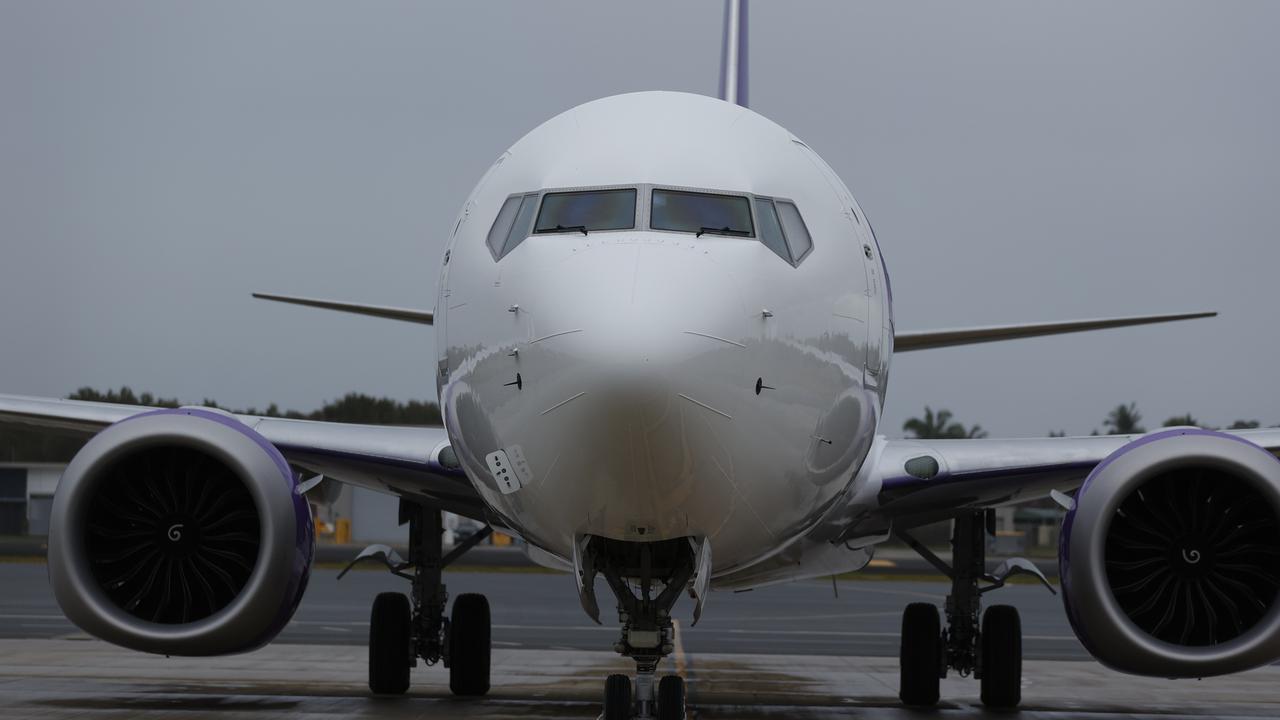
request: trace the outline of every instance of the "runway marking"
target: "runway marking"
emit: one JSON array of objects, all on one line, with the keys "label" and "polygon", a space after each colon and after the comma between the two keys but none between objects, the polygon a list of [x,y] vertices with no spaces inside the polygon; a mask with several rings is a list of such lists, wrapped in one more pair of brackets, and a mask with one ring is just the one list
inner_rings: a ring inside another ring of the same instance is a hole
[{"label": "runway marking", "polygon": [[686,677],[687,667],[686,656],[683,645],[679,620],[672,618],[674,654],[676,669],[676,673],[682,677]]}]

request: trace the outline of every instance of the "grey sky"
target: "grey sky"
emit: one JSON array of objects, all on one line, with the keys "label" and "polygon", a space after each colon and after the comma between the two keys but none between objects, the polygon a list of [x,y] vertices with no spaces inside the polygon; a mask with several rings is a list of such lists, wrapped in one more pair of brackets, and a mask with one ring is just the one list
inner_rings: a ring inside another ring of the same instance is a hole
[{"label": "grey sky", "polygon": [[[647,3],[0,2],[0,392],[61,396],[81,385],[135,387],[186,400],[311,408],[349,389],[407,398],[434,398],[430,329],[253,301],[249,291],[262,290],[431,308],[444,240],[467,193],[493,158],[525,132],[560,111],[600,96],[643,89],[716,91],[721,3]],[[890,434],[927,402],[1004,436],[1090,431],[1117,402],[1136,400],[1150,425],[1187,410],[1209,424],[1249,417],[1280,424],[1280,333],[1276,333],[1277,200],[1280,181],[1279,4],[1219,2],[757,3],[752,5],[752,107],[803,137],[841,174],[875,224],[893,281],[898,327],[912,329],[1201,309],[1221,311],[1216,320],[916,353],[896,358],[886,415]]]}]

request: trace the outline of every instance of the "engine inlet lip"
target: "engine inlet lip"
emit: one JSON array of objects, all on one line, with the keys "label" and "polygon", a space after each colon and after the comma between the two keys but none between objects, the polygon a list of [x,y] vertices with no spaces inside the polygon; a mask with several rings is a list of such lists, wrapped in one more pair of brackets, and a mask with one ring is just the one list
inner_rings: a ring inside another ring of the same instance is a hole
[{"label": "engine inlet lip", "polygon": [[1203,646],[1179,646],[1151,636],[1125,614],[1109,585],[1105,564],[1105,541],[1116,511],[1128,495],[1153,478],[1179,468],[1198,466],[1235,475],[1266,497],[1273,511],[1280,517],[1280,461],[1265,450],[1241,438],[1212,431],[1184,429],[1153,434],[1126,445],[1098,466],[1086,482],[1088,492],[1080,492],[1068,548],[1072,561],[1066,569],[1069,583],[1077,587],[1096,589],[1072,598],[1073,624],[1088,630],[1091,636],[1104,638],[1110,660],[1099,656],[1103,663],[1124,671],[1169,677],[1198,677],[1240,671],[1273,661],[1274,649],[1280,638],[1280,597],[1256,624],[1242,635],[1222,644]]},{"label": "engine inlet lip", "polygon": [[[216,655],[237,650],[233,640],[243,640],[233,630],[243,618],[268,626],[284,602],[294,546],[295,525],[292,504],[293,477],[282,474],[275,458],[250,436],[251,429],[208,411],[182,409],[140,414],[115,423],[90,440],[67,468],[54,499],[48,553],[50,582],[65,615],[85,631],[119,645],[143,651],[187,655]],[[254,567],[241,591],[231,603],[205,618],[186,624],[167,625],[143,621],[117,605],[97,584],[84,550],[85,526],[90,504],[108,469],[130,454],[172,444],[197,450],[224,464],[247,487],[258,511],[260,544]],[[253,482],[253,477],[273,477],[270,483]],[[273,522],[272,517],[289,521]]]}]

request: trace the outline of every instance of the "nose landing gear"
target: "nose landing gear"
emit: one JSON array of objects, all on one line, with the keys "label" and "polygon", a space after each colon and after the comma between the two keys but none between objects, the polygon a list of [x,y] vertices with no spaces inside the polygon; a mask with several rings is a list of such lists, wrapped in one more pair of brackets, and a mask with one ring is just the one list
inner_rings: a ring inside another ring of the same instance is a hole
[{"label": "nose landing gear", "polygon": [[636,718],[663,720],[684,720],[686,695],[684,679],[676,675],[666,675],[655,684],[656,673],[661,660],[674,651],[674,630],[670,611],[681,592],[690,587],[697,565],[694,547],[688,538],[654,542],[628,542],[592,537],[585,542],[582,585],[591,588],[596,572],[602,573],[617,599],[621,634],[613,649],[636,662],[635,687],[629,677],[618,674],[607,677],[604,691],[603,720],[630,720]]}]

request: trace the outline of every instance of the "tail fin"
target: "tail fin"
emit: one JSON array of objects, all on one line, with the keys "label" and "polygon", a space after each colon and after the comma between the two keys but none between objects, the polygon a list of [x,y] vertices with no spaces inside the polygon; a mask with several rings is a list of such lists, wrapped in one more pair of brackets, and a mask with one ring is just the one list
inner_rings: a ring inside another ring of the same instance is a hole
[{"label": "tail fin", "polygon": [[725,4],[719,89],[719,97],[724,100],[748,108],[748,0],[726,0]]}]

